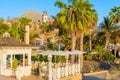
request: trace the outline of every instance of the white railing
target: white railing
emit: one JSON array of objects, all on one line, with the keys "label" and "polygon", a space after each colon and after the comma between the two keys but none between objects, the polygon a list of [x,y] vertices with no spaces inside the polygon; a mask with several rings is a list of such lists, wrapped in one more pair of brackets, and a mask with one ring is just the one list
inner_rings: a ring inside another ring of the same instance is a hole
[{"label": "white railing", "polygon": [[16,76],[18,79],[19,80],[21,77],[30,75],[31,73],[31,66],[21,66],[17,68],[16,72]]},{"label": "white railing", "polygon": [[74,75],[80,73],[80,65],[78,64],[74,64],[72,65],[68,65],[60,67],[54,68],[52,68],[52,80],[58,80],[62,77],[65,77],[70,75]]}]

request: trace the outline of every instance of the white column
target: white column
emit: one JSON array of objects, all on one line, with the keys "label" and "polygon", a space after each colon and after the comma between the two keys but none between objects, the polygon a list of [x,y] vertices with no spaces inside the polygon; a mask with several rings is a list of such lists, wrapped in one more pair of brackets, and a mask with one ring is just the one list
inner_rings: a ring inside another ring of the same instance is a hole
[{"label": "white column", "polygon": [[83,55],[79,55],[80,59],[80,72],[83,72]]},{"label": "white column", "polygon": [[28,53],[28,65],[31,65],[31,53],[32,52]]},{"label": "white column", "polygon": [[26,44],[29,44],[29,25],[26,25],[25,27],[26,33],[25,34],[25,38],[24,39]]},{"label": "white column", "polygon": [[13,58],[13,55],[11,54],[10,60],[11,66],[12,69]]},{"label": "white column", "polygon": [[2,71],[1,69],[1,65],[2,65],[0,61],[0,76]]},{"label": "white column", "polygon": [[58,80],[60,79],[60,61],[58,64],[57,72],[57,76]]},{"label": "white column", "polygon": [[80,73],[80,65],[81,67],[80,62],[80,55],[78,55],[78,73]]},{"label": "white column", "polygon": [[[48,61],[49,59],[48,67],[48,71],[49,77],[48,75],[49,80],[52,80],[52,68],[51,67],[52,55],[48,55]],[[54,75],[53,74],[53,76],[54,76]]]},{"label": "white column", "polygon": [[75,73],[75,69],[74,71],[75,67],[74,68],[75,64],[72,64],[72,75],[76,74]]},{"label": "white column", "polygon": [[65,75],[67,78],[68,74],[68,57],[69,55],[64,56],[66,57],[66,64],[65,69],[66,67],[65,71]]},{"label": "white column", "polygon": [[14,54],[14,58],[15,60],[15,56]]},{"label": "white column", "polygon": [[3,54],[3,63],[2,67],[5,68],[6,68],[6,59],[7,55],[5,54]]},{"label": "white column", "polygon": [[25,66],[25,54],[23,54],[23,66]]}]

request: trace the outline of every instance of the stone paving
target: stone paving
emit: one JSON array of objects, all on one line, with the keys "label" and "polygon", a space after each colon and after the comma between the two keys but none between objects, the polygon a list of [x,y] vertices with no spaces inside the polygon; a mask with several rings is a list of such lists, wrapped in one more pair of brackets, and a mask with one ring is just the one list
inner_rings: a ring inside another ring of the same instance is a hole
[{"label": "stone paving", "polygon": [[16,79],[9,77],[0,75],[0,80],[16,80]]},{"label": "stone paving", "polygon": [[21,80],[46,80],[44,79],[39,76],[32,75],[30,76],[24,77],[23,76]]},{"label": "stone paving", "polygon": [[83,80],[106,80],[106,74],[97,74],[97,75],[85,76],[84,75]]},{"label": "stone paving", "polygon": [[104,71],[102,71],[89,73],[83,74],[83,80],[111,80],[111,78],[110,74],[108,70]]}]

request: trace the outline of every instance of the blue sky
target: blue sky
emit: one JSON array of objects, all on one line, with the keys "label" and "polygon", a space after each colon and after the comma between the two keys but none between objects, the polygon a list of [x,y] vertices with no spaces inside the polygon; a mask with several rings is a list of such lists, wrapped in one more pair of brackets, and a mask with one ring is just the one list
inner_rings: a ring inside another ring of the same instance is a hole
[{"label": "blue sky", "polygon": [[[59,13],[59,8],[55,7],[54,4],[56,0],[0,0],[0,17],[1,17],[5,19],[9,16],[10,18],[15,17],[17,17],[21,15],[27,10],[34,10],[40,12],[44,11],[42,10],[46,10],[48,11],[48,15],[50,16],[53,15],[53,16],[57,14],[58,11]],[[103,17],[108,15],[110,11],[110,9],[114,7],[115,6],[120,6],[120,0],[89,0],[91,4],[92,3],[93,4],[95,9],[96,9],[99,16],[99,20],[98,23],[100,23],[103,19]],[[68,1],[66,0],[61,0],[64,1]]]}]

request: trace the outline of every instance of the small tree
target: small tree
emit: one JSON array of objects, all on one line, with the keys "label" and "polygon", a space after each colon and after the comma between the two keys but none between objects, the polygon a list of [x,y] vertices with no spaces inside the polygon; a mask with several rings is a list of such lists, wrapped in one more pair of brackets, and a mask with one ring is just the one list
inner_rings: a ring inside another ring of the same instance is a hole
[{"label": "small tree", "polygon": [[14,59],[12,67],[13,72],[14,70],[15,72],[18,66],[18,60],[16,59]]},{"label": "small tree", "polygon": [[103,54],[105,50],[103,46],[96,46],[95,49],[96,53],[97,51],[98,56],[98,60],[102,61],[103,59]]}]

